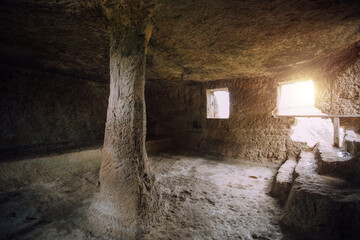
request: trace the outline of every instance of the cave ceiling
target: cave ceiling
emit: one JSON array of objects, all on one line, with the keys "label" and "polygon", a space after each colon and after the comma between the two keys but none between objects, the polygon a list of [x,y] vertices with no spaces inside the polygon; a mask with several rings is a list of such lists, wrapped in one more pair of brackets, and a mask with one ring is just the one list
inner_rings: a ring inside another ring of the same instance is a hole
[{"label": "cave ceiling", "polygon": [[[360,40],[360,1],[338,1],[322,0],[318,1],[260,0],[159,0],[153,19],[153,33],[148,46],[146,75],[147,79],[189,80],[202,81],[264,75],[290,69],[315,59],[319,59]],[[109,38],[107,30],[107,22],[102,11],[100,1],[70,0],[3,0],[0,4],[0,59],[1,63],[18,65],[105,83],[109,81],[108,59],[109,51]]]}]

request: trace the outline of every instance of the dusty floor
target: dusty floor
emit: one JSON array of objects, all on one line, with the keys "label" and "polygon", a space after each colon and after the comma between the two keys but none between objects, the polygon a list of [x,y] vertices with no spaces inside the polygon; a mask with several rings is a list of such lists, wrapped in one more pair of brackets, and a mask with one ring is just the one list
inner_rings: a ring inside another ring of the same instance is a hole
[{"label": "dusty floor", "polygon": [[[164,154],[151,158],[152,166],[158,180],[162,194],[164,209],[159,220],[145,237],[145,239],[269,239],[286,239],[280,229],[279,222],[281,211],[277,201],[268,195],[273,175],[275,174],[276,166],[270,165],[262,165],[248,162],[238,163],[232,163],[207,159],[199,157],[190,157],[178,155],[168,155]],[[56,181],[29,186],[7,192],[0,193],[0,239],[102,239],[85,230],[84,218],[92,196],[96,190],[97,172],[90,172],[81,176],[75,176],[58,179]]]}]

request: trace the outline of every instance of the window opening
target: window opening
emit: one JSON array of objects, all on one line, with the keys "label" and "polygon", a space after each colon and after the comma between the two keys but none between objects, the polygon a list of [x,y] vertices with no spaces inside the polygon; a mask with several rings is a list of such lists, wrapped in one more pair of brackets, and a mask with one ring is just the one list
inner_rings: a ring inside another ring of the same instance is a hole
[{"label": "window opening", "polygon": [[310,78],[310,80],[301,82],[290,83],[282,84],[280,87],[280,97],[278,107],[278,115],[284,114],[282,115],[291,114],[311,114],[322,113],[315,107],[314,86],[313,82]]},{"label": "window opening", "polygon": [[[312,79],[306,81],[291,83],[285,83],[280,85],[279,90],[278,115],[325,115],[320,110],[315,107],[314,85]],[[323,119],[319,117],[314,117],[310,118],[306,117],[296,117],[296,124],[292,128],[291,139],[295,141],[304,142],[310,147],[312,147],[318,142],[323,142],[331,144],[333,143],[333,138],[334,134],[333,129],[333,124],[331,119]]]},{"label": "window opening", "polygon": [[218,89],[210,89],[206,90],[207,98],[207,118],[223,119],[227,119],[229,118],[230,110],[230,104],[229,93],[228,88],[222,88]]}]

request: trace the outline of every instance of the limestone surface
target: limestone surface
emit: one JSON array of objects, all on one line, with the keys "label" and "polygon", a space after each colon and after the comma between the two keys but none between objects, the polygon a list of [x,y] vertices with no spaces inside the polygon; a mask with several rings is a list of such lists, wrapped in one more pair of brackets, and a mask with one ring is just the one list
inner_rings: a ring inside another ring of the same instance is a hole
[{"label": "limestone surface", "polygon": [[[317,168],[317,172],[322,175],[327,175],[339,177],[351,181],[355,181],[355,182],[359,181],[360,165],[360,160],[358,156],[353,156],[347,152],[343,150],[337,149],[329,145],[323,144],[318,144],[316,151]],[[345,152],[347,155],[342,156]]]},{"label": "limestone surface", "polygon": [[316,161],[313,153],[310,152],[302,154],[295,171],[297,176],[292,187],[287,201],[285,205],[283,215],[281,221],[285,228],[295,233],[296,239],[356,239],[360,237],[360,220],[359,216],[360,208],[360,190],[358,186],[339,178],[324,176],[317,174],[316,169]]},{"label": "limestone surface", "polygon": [[274,197],[279,198],[279,200],[283,203],[285,203],[291,189],[293,183],[294,177],[293,178],[295,168],[298,162],[294,159],[287,159],[284,164],[282,164],[277,173],[273,183],[272,190],[271,192]]},{"label": "limestone surface", "polygon": [[[292,68],[315,59],[319,59],[331,53],[359,40],[360,8],[357,0],[337,1],[333,0],[315,1],[286,1],[282,0],[266,1],[253,0],[249,1],[181,0],[159,0],[155,12],[153,34],[147,54],[147,75],[149,79],[170,79],[203,81],[221,79],[237,78],[243,76],[257,76]],[[100,82],[109,82],[109,58],[110,36],[108,32],[108,21],[102,7],[102,0],[62,0],[58,1],[34,0],[5,0],[1,2],[0,47],[0,61],[16,65],[85,78]]]},{"label": "limestone surface", "polygon": [[[281,210],[276,200],[268,195],[271,184],[271,180],[276,170],[276,165],[264,164],[258,164],[251,162],[236,163],[216,158],[208,158],[192,156],[167,154],[162,154],[150,158],[150,165],[158,181],[160,191],[163,201],[163,207],[157,213],[159,217],[154,221],[143,239],[174,240],[182,239],[186,240],[197,239],[233,239],[256,240],[270,239],[274,240],[291,239],[281,231],[279,224]],[[92,202],[93,195],[98,193],[100,186],[96,187],[96,183],[98,179],[98,171],[69,175],[55,179],[0,192],[0,239],[46,239],[59,240],[63,239],[96,240],[109,240],[120,239],[117,237],[113,238],[103,234],[97,234],[86,226],[86,213]]]}]

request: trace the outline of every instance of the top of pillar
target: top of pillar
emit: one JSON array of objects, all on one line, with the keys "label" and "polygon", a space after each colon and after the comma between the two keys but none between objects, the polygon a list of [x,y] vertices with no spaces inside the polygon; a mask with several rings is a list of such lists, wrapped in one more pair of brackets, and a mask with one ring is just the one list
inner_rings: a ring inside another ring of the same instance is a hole
[{"label": "top of pillar", "polygon": [[157,0],[103,0],[102,6],[103,4],[104,11],[109,20],[112,27],[123,28],[121,27],[130,28],[136,28],[140,30],[145,30],[150,23],[156,4]]}]

